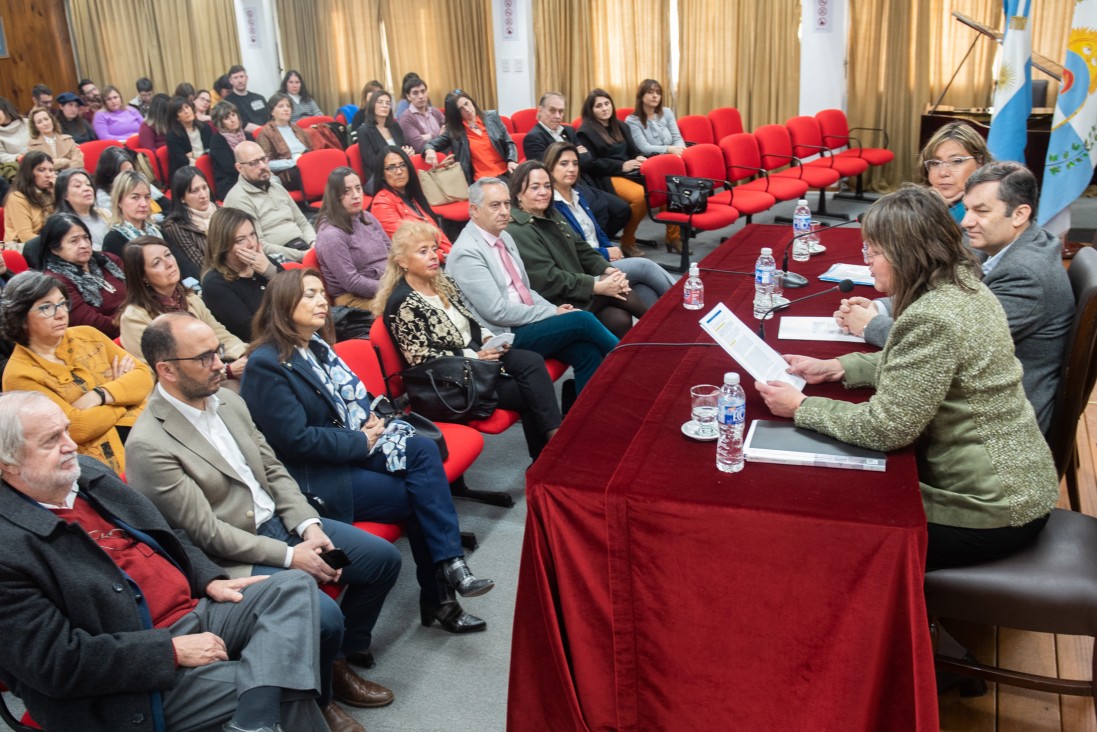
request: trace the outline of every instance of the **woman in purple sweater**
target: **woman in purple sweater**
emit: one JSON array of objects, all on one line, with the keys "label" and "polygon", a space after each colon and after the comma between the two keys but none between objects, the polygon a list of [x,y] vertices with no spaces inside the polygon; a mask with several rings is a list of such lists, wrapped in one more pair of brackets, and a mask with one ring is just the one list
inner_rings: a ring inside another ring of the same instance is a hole
[{"label": "woman in purple sweater", "polygon": [[359,176],[349,167],[338,167],[330,174],[327,182],[317,228],[316,253],[328,293],[336,305],[368,309],[378,289],[381,277],[385,270],[391,241],[376,219],[362,207],[363,189]]},{"label": "woman in purple sweater", "polygon": [[131,135],[138,134],[143,118],[139,111],[126,105],[119,90],[113,86],[107,86],[103,91],[104,107],[94,115],[93,126],[97,135],[100,140],[116,140],[124,143]]}]

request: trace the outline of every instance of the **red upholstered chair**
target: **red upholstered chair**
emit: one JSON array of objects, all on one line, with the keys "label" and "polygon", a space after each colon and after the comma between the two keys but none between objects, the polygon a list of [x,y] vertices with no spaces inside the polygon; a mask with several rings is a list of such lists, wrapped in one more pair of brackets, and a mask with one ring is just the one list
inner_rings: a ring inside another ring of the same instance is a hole
[{"label": "red upholstered chair", "polygon": [[324,191],[328,177],[332,171],[339,167],[348,165],[348,159],[346,154],[343,150],[331,149],[319,149],[304,153],[298,158],[297,165],[301,175],[302,189],[305,200],[312,208],[317,209],[321,208]]},{"label": "red upholstered chair", "polygon": [[537,122],[538,111],[535,107],[516,111],[511,117],[511,121],[514,127],[514,131],[520,133],[526,133],[530,131]]},{"label": "red upholstered chair", "polygon": [[634,107],[620,107],[616,109],[616,116],[620,121],[624,122],[626,118],[634,112]]},{"label": "red upholstered chair", "polygon": [[[822,144],[835,151],[840,150],[837,157],[854,157],[863,159],[871,166],[877,167],[885,165],[894,159],[894,153],[889,149],[889,140],[886,130],[879,128],[856,127],[850,129],[845,113],[839,109],[820,110],[815,116],[819,123],[823,138]],[[858,137],[854,137],[850,133],[862,131],[882,135],[883,147],[864,147]],[[856,194],[852,197],[858,200],[867,200],[863,191],[863,176],[858,176]]]},{"label": "red upholstered chair", "polygon": [[327,115],[316,115],[301,118],[295,123],[300,127],[307,130],[312,126],[316,124],[335,122],[335,118]]},{"label": "red upholstered chair", "polygon": [[717,144],[727,136],[744,132],[741,115],[735,107],[724,107],[712,110],[707,115],[713,129],[713,133]]},{"label": "red upholstered chair", "polygon": [[677,124],[684,140],[688,143],[701,144],[712,144],[716,142],[712,126],[708,118],[703,115],[687,115],[677,119]]},{"label": "red upholstered chair", "polygon": [[792,143],[788,128],[783,125],[770,124],[761,126],[753,133],[758,143],[763,168],[768,169],[771,178],[783,177],[801,180],[819,191],[819,202],[813,214],[817,216],[832,218],[849,218],[842,214],[828,214],[826,208],[826,188],[839,180],[841,176],[836,170],[827,168],[807,167],[803,165],[801,160],[793,154]]},{"label": "red upholstered chair", "polygon": [[711,144],[697,144],[687,148],[682,155],[686,170],[686,174],[690,177],[706,178],[715,181],[718,188],[725,188],[710,198],[710,203],[733,206],[740,214],[746,215],[748,224],[753,215],[767,210],[775,204],[776,200],[772,195],[761,191],[746,190],[741,187],[733,187],[726,178],[727,170],[723,154],[718,146]]},{"label": "red upholstered chair", "polygon": [[722,151],[727,169],[727,179],[731,182],[742,181],[755,176],[761,176],[735,187],[735,191],[760,191],[772,196],[777,201],[794,200],[803,197],[808,189],[808,184],[802,180],[796,179],[771,177],[768,171],[762,167],[761,156],[756,138],[752,133],[736,133],[721,139],[718,145]]},{"label": "red upholstered chair", "polygon": [[820,156],[812,160],[805,162],[804,166],[831,168],[837,171],[843,178],[859,176],[869,168],[868,162],[862,158],[834,155],[823,143],[821,128],[816,118],[808,116],[798,116],[789,119],[786,123],[793,146],[793,154],[803,160],[812,156]]},{"label": "red upholstered chair", "polygon": [[[18,274],[29,269],[29,265],[21,253],[11,250],[6,249],[2,251],[3,260],[7,269],[14,274]],[[0,230],[1,232],[3,223],[2,216],[0,216]]]},{"label": "red upholstered chair", "polygon": [[[355,143],[347,148],[346,152],[346,156],[351,168],[357,173],[363,185],[367,182],[368,176],[363,169],[358,143]],[[363,197],[363,209],[367,210],[372,201],[372,197],[364,192]]]},{"label": "red upholstered chair", "polygon": [[582,117],[577,117],[572,121],[571,125],[574,130],[578,131],[579,127],[582,125],[583,121]]},{"label": "red upholstered chair", "polygon": [[170,180],[171,176],[168,147],[165,145],[156,150],[154,155],[151,159],[154,165],[158,167],[159,171],[159,179],[163,182],[169,183],[163,193],[170,198]]},{"label": "red upholstered chair", "polygon": [[300,262],[287,261],[282,263],[282,267],[287,270],[294,269],[304,269],[305,265]]},{"label": "red upholstered chair", "polygon": [[513,133],[518,131],[515,127],[513,122],[509,116],[503,115],[499,115],[500,119],[505,127],[509,133]]},{"label": "red upholstered chair", "polygon": [[[446,220],[458,223],[466,223],[470,219],[467,201],[456,201],[431,207],[435,214]],[[417,172],[432,169],[430,165],[424,160],[421,154],[416,154],[410,157],[414,167]],[[437,152],[439,163],[446,157],[443,153]],[[522,153],[522,144],[516,140],[520,156]]]},{"label": "red upholstered chair", "polygon": [[79,146],[84,158],[85,169],[93,174],[96,168],[99,157],[104,149],[108,147],[122,147],[122,143],[114,140],[95,140],[79,144]]},{"label": "red upholstered chair", "polygon": [[215,183],[215,178],[211,159],[209,154],[205,153],[195,160],[194,165],[202,172],[206,179],[211,191],[211,197],[220,202],[221,198],[214,189]]},{"label": "red upholstered chair", "polygon": [[511,137],[517,148],[518,162],[520,163],[526,161],[523,142],[527,132],[517,132],[515,133],[511,133]]},{"label": "red upholstered chair", "polygon": [[664,154],[650,157],[642,163],[640,169],[644,179],[645,195],[649,218],[658,223],[680,225],[682,233],[682,250],[679,271],[687,272],[690,261],[690,253],[689,242],[694,230],[704,231],[721,229],[734,223],[739,218],[739,212],[733,206],[710,202],[703,213],[689,214],[661,210],[668,204],[667,177],[672,176],[686,176],[686,168],[682,158],[675,155]]}]

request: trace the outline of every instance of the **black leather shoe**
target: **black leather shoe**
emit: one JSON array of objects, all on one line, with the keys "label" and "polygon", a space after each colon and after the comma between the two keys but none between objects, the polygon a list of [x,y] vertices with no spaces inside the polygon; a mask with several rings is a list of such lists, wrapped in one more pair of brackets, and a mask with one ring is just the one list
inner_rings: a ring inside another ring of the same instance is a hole
[{"label": "black leather shoe", "polygon": [[421,620],[423,626],[430,627],[436,620],[447,631],[455,634],[478,632],[486,630],[487,624],[485,620],[467,613],[455,600],[436,606],[420,602]]},{"label": "black leather shoe", "polygon": [[345,654],[346,660],[350,663],[357,666],[369,669],[375,667],[375,660],[371,650],[367,649],[365,652],[350,652]]},{"label": "black leather shoe", "polygon": [[487,593],[495,586],[491,579],[479,579],[474,576],[463,557],[456,557],[442,562],[439,569],[441,573],[444,584],[452,588],[463,597],[476,597]]}]

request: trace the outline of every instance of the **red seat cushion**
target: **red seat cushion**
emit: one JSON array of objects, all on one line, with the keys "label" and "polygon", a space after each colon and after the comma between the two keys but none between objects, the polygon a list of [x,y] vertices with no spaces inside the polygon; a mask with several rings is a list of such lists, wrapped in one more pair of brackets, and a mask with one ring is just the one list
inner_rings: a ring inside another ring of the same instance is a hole
[{"label": "red seat cushion", "polygon": [[863,159],[873,166],[880,166],[891,162],[895,157],[893,152],[889,150],[881,148],[855,148],[840,152],[837,157],[841,158],[850,157]]},{"label": "red seat cushion", "polygon": [[799,179],[771,175],[769,180],[762,178],[740,185],[737,189],[760,191],[768,193],[781,201],[797,199],[802,197],[810,187],[807,182]]},{"label": "red seat cushion", "polygon": [[837,182],[842,176],[835,170],[828,168],[807,167],[799,166],[775,173],[770,173],[771,178],[779,178],[796,179],[806,182],[810,188],[824,188]]},{"label": "red seat cushion", "polygon": [[448,481],[452,482],[465,473],[483,450],[484,442],[483,435],[471,426],[466,425],[436,422],[444,437],[449,455],[443,465]]},{"label": "red seat cushion", "polygon": [[545,359],[546,368],[553,381],[557,380],[566,372],[570,365],[556,359],[550,358]]},{"label": "red seat cushion", "polygon": [[667,211],[659,211],[654,217],[659,223],[686,224],[699,230],[714,230],[728,226],[735,222],[739,216],[739,212],[734,207],[710,204],[705,212],[692,215]]},{"label": "red seat cushion", "polygon": [[865,159],[853,157],[844,157],[839,155],[835,156],[818,158],[804,164],[804,166],[827,169],[832,169],[838,172],[841,177],[847,177],[858,176],[867,170],[869,166],[869,162]]},{"label": "red seat cushion", "polygon": [[490,434],[500,434],[508,429],[519,421],[519,416],[518,412],[502,409],[497,409],[488,417],[481,420],[473,420],[468,422],[468,426],[485,433]]},{"label": "red seat cushion", "polygon": [[731,205],[743,215],[751,215],[767,211],[776,204],[776,197],[766,192],[744,189],[741,185],[730,189],[731,199]]},{"label": "red seat cushion", "polygon": [[469,211],[469,205],[467,201],[456,201],[449,203],[443,204],[431,207],[436,214],[445,219],[457,222],[466,222],[470,220]]}]

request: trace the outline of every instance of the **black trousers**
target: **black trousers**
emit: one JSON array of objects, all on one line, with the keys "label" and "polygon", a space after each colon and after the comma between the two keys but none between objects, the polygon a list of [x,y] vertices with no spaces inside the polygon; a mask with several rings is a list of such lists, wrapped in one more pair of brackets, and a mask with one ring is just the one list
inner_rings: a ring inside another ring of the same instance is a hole
[{"label": "black trousers", "polygon": [[928,543],[926,563],[926,571],[961,566],[989,561],[1007,556],[1021,549],[1034,540],[1049,519],[1046,515],[1021,526],[986,529],[963,528],[932,523],[928,523]]},{"label": "black trousers", "polygon": [[580,183],[575,185],[591,209],[597,224],[610,239],[614,238],[620,233],[631,217],[631,209],[628,203],[614,194],[602,190],[596,187]]},{"label": "black trousers", "polygon": [[511,348],[500,359],[508,376],[500,380],[497,387],[498,407],[519,412],[530,456],[535,459],[546,445],[546,434],[560,426],[562,417],[553,382],[546,369],[544,358],[535,352]]}]

